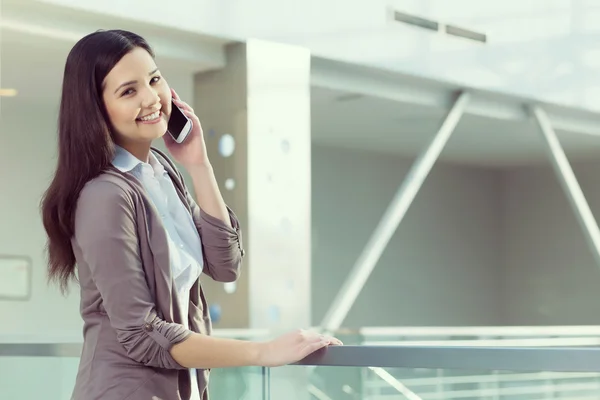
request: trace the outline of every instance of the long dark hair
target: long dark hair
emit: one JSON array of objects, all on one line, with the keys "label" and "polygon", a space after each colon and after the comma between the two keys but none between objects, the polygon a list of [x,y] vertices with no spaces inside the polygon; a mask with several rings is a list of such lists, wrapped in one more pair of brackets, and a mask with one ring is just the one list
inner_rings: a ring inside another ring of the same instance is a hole
[{"label": "long dark hair", "polygon": [[75,278],[75,258],[70,240],[74,233],[74,218],[77,201],[80,193],[85,184],[109,168],[114,152],[112,131],[103,100],[103,83],[106,76],[123,57],[137,47],[146,49],[153,58],[154,54],[149,44],[141,37],[131,32],[119,30],[104,30],[89,34],[76,43],[67,57],[64,73],[58,124],[58,163],[52,182],[42,198],[41,205],[43,224],[47,234],[48,279],[59,283],[61,290],[65,292],[71,279]]}]

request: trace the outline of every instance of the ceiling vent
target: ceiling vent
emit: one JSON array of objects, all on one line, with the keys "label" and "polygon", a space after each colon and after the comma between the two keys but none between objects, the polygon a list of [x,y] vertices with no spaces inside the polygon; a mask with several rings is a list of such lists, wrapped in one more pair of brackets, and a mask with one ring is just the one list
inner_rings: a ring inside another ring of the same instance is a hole
[{"label": "ceiling vent", "polygon": [[417,27],[434,31],[439,31],[440,24],[436,21],[398,11],[394,11],[394,21]]},{"label": "ceiling vent", "polygon": [[478,32],[451,24],[447,24],[434,20],[395,10],[392,9],[393,21],[419,28],[465,39],[481,43],[487,43],[487,35],[483,33]]},{"label": "ceiling vent", "polygon": [[487,35],[483,33],[478,32],[453,25],[446,25],[444,26],[446,34],[463,38],[483,43],[487,43]]},{"label": "ceiling vent", "polygon": [[363,94],[353,93],[347,93],[349,94],[344,94],[336,97],[335,100],[337,102],[348,102],[361,99],[365,96]]}]

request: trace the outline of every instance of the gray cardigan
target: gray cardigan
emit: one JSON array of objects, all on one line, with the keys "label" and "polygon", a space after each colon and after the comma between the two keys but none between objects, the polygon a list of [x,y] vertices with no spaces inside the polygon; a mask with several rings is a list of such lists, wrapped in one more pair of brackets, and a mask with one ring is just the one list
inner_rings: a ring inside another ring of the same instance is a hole
[{"label": "gray cardigan", "polygon": [[[190,395],[190,376],[186,369],[175,361],[170,353],[170,347],[188,337],[192,331],[210,335],[211,326],[208,310],[199,279],[191,289],[189,315],[181,315],[173,288],[166,234],[156,210],[138,180],[130,174],[111,169],[88,183],[82,191],[78,200],[75,218],[75,231],[72,244],[77,263],[81,295],[80,311],[84,322],[84,344],[72,400],[79,400],[187,400]],[[179,172],[165,155],[153,149],[154,153],[167,170],[183,202],[189,210],[202,239],[204,258],[204,273],[217,281],[228,282],[237,279],[243,255],[241,235],[237,218],[229,208],[233,229],[218,219],[203,212],[191,197]],[[208,370],[198,370],[198,384],[202,399],[207,400]],[[190,331],[180,324],[188,317]]]}]

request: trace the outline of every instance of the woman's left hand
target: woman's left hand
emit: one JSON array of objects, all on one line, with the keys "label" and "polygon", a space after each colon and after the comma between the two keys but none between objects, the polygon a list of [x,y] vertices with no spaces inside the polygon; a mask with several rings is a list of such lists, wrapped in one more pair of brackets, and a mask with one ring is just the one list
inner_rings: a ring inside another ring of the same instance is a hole
[{"label": "woman's left hand", "polygon": [[173,101],[193,123],[193,127],[187,138],[181,143],[177,143],[167,131],[163,137],[166,147],[175,160],[187,168],[198,165],[205,165],[209,164],[206,146],[204,141],[203,132],[199,118],[195,114],[193,109],[186,103],[180,99],[175,90],[171,89]]}]

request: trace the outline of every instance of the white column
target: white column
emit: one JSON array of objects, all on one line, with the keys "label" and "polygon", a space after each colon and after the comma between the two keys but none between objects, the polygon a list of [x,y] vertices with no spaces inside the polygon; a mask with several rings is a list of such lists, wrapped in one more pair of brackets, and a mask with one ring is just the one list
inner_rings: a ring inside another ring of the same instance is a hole
[{"label": "white column", "polygon": [[[217,328],[244,328],[269,329],[277,333],[310,326],[311,210],[310,52],[303,48],[251,39],[246,44],[232,44],[227,47],[227,64],[224,69],[198,74],[195,80],[194,109],[202,121],[208,149],[225,200],[239,216],[244,233],[243,240],[246,253],[242,274],[235,288],[203,278],[203,285],[209,305],[219,304],[222,318],[213,325]],[[273,398],[308,398],[304,368],[285,368],[271,373]],[[233,154],[227,154],[234,144]]]}]

